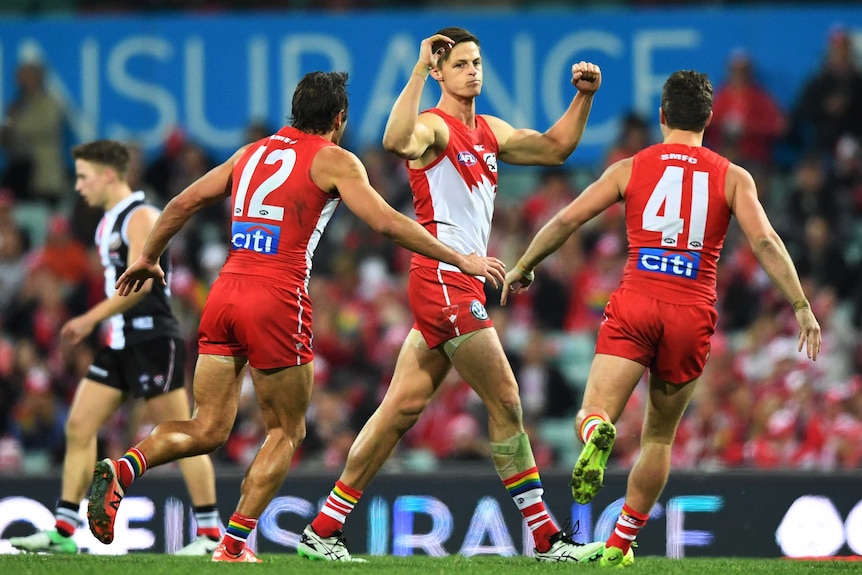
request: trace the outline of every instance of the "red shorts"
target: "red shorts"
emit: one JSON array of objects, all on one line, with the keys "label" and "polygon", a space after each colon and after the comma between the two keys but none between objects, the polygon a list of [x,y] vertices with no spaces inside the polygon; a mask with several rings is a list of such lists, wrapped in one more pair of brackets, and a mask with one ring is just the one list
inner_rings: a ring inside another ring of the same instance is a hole
[{"label": "red shorts", "polygon": [[442,270],[426,267],[416,266],[410,270],[408,286],[409,304],[415,320],[414,328],[418,329],[424,337],[429,348],[433,348],[457,336],[493,326],[485,308],[484,284],[476,278],[462,273]]},{"label": "red shorts", "polygon": [[612,295],[605,309],[605,316],[598,333],[595,352],[630,359],[648,367],[653,375],[674,384],[685,383],[701,375],[710,351],[710,339],[714,332],[718,314],[714,306],[701,304],[674,304],[653,299],[627,289],[618,289]]},{"label": "red shorts", "polygon": [[305,364],[313,360],[311,324],[311,302],[303,285],[287,287],[270,282],[267,278],[234,274],[221,274],[212,287],[204,307],[199,327],[199,354],[231,356],[246,356],[251,366],[258,369],[268,369]]}]

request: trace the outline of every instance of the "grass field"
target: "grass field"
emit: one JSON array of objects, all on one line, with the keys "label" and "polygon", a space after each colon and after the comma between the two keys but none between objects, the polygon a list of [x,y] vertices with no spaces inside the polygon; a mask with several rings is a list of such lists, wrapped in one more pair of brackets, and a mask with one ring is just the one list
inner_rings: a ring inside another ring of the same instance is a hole
[{"label": "grass field", "polygon": [[[121,556],[78,555],[74,556],[40,555],[0,555],[0,573],[11,575],[151,575],[179,574],[204,575],[244,572],[299,575],[358,574],[393,575],[481,575],[567,573],[582,570],[597,571],[598,565],[540,564],[530,558],[508,558],[484,556],[471,558],[456,556],[445,558],[433,558],[425,556],[405,557],[374,557],[364,564],[349,564],[312,562],[291,554],[262,554],[263,564],[244,566],[213,563],[207,558],[188,558],[157,554],[132,554]],[[775,574],[822,574],[862,572],[862,563],[847,561],[797,561],[778,559],[673,559],[645,557],[637,559],[635,565],[626,572],[633,574],[680,575],[723,575],[729,573],[744,573],[748,575]]]}]

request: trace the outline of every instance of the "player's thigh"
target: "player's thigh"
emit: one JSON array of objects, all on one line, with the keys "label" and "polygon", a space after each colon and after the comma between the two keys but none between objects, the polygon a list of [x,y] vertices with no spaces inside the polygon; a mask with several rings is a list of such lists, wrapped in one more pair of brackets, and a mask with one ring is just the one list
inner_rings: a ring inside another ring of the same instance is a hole
[{"label": "player's thigh", "polygon": [[96,436],[99,429],[121,405],[125,398],[125,394],[119,389],[85,378],[79,383],[71,404],[66,424],[67,435],[71,436],[84,437]]},{"label": "player's thigh", "polygon": [[157,424],[167,421],[176,421],[189,419],[191,415],[191,409],[188,394],[185,388],[180,388],[155,396],[151,397],[146,400],[146,406],[149,411],[151,419]]},{"label": "player's thigh", "polygon": [[194,418],[200,421],[208,428],[222,430],[226,427],[229,431],[233,424],[237,411],[241,386],[240,374],[246,363],[245,357],[220,356],[204,354],[198,356],[194,374],[193,388],[194,406]]},{"label": "player's thigh", "polygon": [[411,413],[421,413],[449,372],[452,364],[440,348],[430,349],[420,331],[414,328],[409,333],[400,349],[393,375],[381,406],[383,410]]},{"label": "player's thigh", "polygon": [[631,359],[614,355],[597,353],[593,359],[588,376],[582,403],[583,409],[588,410],[598,408],[602,409],[606,412],[612,421],[616,421],[622,412],[628,400],[644,373],[645,366]]},{"label": "player's thigh", "polygon": [[488,406],[496,404],[515,405],[519,403],[517,382],[496,330],[492,328],[486,328],[477,331],[459,347],[452,357],[452,363],[458,372]]},{"label": "player's thigh", "polygon": [[314,379],[313,361],[297,366],[267,369],[249,368],[263,419],[268,430],[280,428],[290,432],[300,428],[304,430],[305,414],[310,402]]},{"label": "player's thigh", "polygon": [[681,384],[672,383],[651,374],[649,381],[649,392],[642,432],[642,442],[650,441],[669,444],[673,441],[679,423],[693,395],[698,379]]}]

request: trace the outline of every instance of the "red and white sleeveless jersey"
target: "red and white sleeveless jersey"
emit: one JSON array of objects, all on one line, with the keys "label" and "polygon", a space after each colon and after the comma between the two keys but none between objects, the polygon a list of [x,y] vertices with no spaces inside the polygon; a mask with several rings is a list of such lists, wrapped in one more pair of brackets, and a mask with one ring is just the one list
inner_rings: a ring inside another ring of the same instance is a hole
[{"label": "red and white sleeveless jersey", "polygon": [[714,303],[716,299],[716,268],[732,213],[726,199],[725,182],[729,161],[709,149],[678,144],[656,144],[633,156],[632,173],[624,196],[628,242],[628,259],[621,285],[659,300],[677,303]]},{"label": "red and white sleeveless jersey", "polygon": [[306,133],[287,126],[277,133],[252,144],[235,165],[232,176],[230,251],[222,271],[226,273],[261,276],[283,281],[288,285],[305,284],[306,289],[312,266],[312,257],[325,227],[340,202],[340,197],[323,191],[311,180],[310,171],[312,160],[320,149],[335,144],[319,136]]},{"label": "red and white sleeveless jersey", "polygon": [[[441,117],[447,124],[450,134],[448,146],[432,163],[421,169],[408,169],[417,221],[439,240],[459,253],[486,256],[497,188],[497,155],[499,147],[495,136],[482,116],[476,116],[476,128],[472,131],[460,121],[435,107],[428,111]],[[414,253],[411,266],[433,267],[437,269],[460,272],[457,267]]]}]

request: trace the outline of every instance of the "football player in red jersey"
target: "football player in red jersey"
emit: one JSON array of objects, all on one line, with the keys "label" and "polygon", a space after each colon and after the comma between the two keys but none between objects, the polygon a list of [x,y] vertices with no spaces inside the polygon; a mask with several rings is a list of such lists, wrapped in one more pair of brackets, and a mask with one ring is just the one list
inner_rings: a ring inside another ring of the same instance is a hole
[{"label": "football player in red jersey", "polygon": [[305,438],[305,413],[310,400],[314,376],[311,325],[312,308],[308,290],[312,258],[320,236],[342,199],[353,212],[380,233],[411,250],[445,261],[469,274],[479,276],[497,285],[506,270],[500,260],[457,252],[436,239],[418,223],[394,210],[370,185],[365,168],[356,156],[338,145],[345,130],[348,106],[345,73],[313,72],[301,79],[292,98],[292,125],[239,149],[231,158],[199,179],[168,203],[144,245],[141,256],[118,278],[117,289],[123,295],[136,291],[150,278],[165,281],[157,260],[168,243],[194,213],[206,206],[230,197],[232,218],[229,255],[207,299],[199,327],[199,356],[194,378],[195,411],[192,420],[163,423],[119,460],[104,459],[96,465],[88,515],[91,530],[101,542],[112,541],[114,519],[125,490],[149,468],[192,455],[212,452],[227,440],[237,413],[241,370],[248,364],[266,428],[266,438],[243,480],[241,497],[213,561],[259,562],[245,543],[258,519],[283,482],[296,447]]},{"label": "football player in red jersey", "polygon": [[[482,399],[488,413],[488,430],[493,464],[501,481],[529,527],[535,543],[533,557],[542,562],[588,562],[596,559],[603,546],[578,544],[556,524],[545,506],[543,485],[528,436],[525,431],[518,385],[486,307],[483,282],[437,259],[415,255],[411,264],[408,293],[415,324],[402,345],[386,395],[351,447],[345,468],[320,513],[304,531],[298,553],[323,560],[342,560],[349,555],[340,535],[347,516],[404,434],[414,425],[453,367]],[[571,66],[571,83],[575,90],[567,109],[546,132],[525,128],[517,129],[499,117],[476,113],[476,98],[481,94],[483,73],[479,40],[464,28],[449,27],[422,41],[417,64],[392,109],[383,138],[384,147],[406,161],[418,221],[443,242],[462,251],[487,252],[497,187],[498,161],[519,165],[559,166],[572,154],[581,139],[601,77],[599,66],[581,61]],[[436,81],[442,93],[436,108],[419,111],[421,96],[428,78]]]},{"label": "football player in red jersey", "polygon": [[758,198],[754,180],[746,170],[702,146],[704,130],[712,117],[713,90],[707,75],[686,69],[670,75],[663,88],[659,117],[664,141],[613,164],[576,199],[559,212],[538,232],[517,264],[507,275],[500,301],[505,304],[510,293],[521,293],[533,283],[535,266],[557,249],[585,223],[620,200],[625,206],[629,256],[621,283],[606,306],[582,404],[574,425],[584,446],[572,475],[572,494],[578,503],[588,503],[602,486],[604,471],[616,434],[614,425],[645,370],[649,369],[649,398],[638,459],[630,473],[624,509],[606,545],[601,565],[633,564],[631,545],[668,480],[675,431],[706,363],[717,319],[716,264],[733,214],[764,270],[792,306],[799,329],[798,349],[805,347],[808,357],[815,361],[821,346],[820,327],[803,292],[796,269],[783,243],[771,225]]}]

